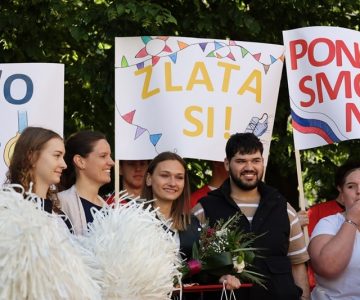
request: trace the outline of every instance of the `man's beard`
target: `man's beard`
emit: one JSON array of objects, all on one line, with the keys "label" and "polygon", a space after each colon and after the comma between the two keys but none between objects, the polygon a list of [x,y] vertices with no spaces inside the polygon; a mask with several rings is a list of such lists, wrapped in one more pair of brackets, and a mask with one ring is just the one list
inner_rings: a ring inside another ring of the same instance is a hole
[{"label": "man's beard", "polygon": [[256,178],[255,182],[248,183],[242,180],[241,180],[240,176],[238,177],[236,176],[230,168],[229,170],[229,174],[234,184],[239,188],[246,191],[250,191],[256,189],[260,180],[259,179],[258,175],[256,172],[252,172],[245,171],[241,173],[250,173],[255,175],[257,179]]}]

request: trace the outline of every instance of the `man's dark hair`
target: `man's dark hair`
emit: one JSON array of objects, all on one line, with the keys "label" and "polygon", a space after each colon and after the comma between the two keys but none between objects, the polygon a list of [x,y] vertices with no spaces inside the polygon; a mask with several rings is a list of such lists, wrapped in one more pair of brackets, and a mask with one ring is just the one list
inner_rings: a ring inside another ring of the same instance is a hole
[{"label": "man's dark hair", "polygon": [[263,145],[259,138],[252,133],[236,133],[232,135],[231,136],[227,142],[225,150],[226,152],[226,158],[230,161],[238,152],[241,154],[252,154],[258,151],[260,151],[261,155],[263,154]]},{"label": "man's dark hair", "polygon": [[356,160],[348,160],[348,161],[338,168],[335,174],[335,185],[341,187],[342,187],[345,182],[347,176],[353,171],[357,169],[360,169],[360,161]]}]

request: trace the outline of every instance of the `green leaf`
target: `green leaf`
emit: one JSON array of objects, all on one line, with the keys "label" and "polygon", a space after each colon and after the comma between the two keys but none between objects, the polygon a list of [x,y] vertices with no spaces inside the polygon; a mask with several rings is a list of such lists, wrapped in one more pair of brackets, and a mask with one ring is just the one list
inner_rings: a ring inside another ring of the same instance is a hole
[{"label": "green leaf", "polygon": [[192,251],[192,258],[196,260],[200,260],[199,251],[197,243],[196,242],[193,244]]}]

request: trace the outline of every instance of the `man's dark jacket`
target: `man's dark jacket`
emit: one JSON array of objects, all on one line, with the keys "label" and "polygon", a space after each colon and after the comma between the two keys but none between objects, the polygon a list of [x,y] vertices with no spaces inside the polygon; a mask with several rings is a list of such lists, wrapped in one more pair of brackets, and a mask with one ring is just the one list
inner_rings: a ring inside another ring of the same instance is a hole
[{"label": "man's dark jacket", "polygon": [[[256,239],[254,246],[266,249],[259,254],[265,258],[256,258],[254,262],[255,270],[269,277],[266,284],[267,289],[255,285],[251,288],[240,288],[237,292],[237,296],[242,300],[263,300],[267,299],[276,300],[299,300],[302,293],[301,289],[295,285],[292,273],[292,268],[290,260],[287,255],[288,253],[290,229],[290,224],[287,209],[287,203],[284,197],[275,189],[261,182],[258,187],[261,197],[260,202],[251,223],[247,219],[245,215],[242,215],[239,220],[239,226],[245,232],[252,232],[257,235],[263,234],[260,238]],[[212,226],[220,219],[226,220],[241,210],[230,196],[230,181],[228,178],[219,189],[209,192],[207,196],[203,198],[199,201],[204,209],[205,216],[209,221],[209,225]]]}]

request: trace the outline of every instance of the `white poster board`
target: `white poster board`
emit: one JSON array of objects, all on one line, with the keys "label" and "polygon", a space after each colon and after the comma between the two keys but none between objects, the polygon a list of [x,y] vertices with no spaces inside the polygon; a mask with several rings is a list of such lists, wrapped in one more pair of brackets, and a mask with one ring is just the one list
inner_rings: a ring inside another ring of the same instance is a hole
[{"label": "white poster board", "polygon": [[338,27],[307,27],[282,32],[286,51],[286,65],[290,99],[295,148],[301,150],[326,145],[346,140],[360,138],[360,112],[359,108],[360,92],[360,41],[360,32]]},{"label": "white poster board", "polygon": [[183,157],[222,161],[225,156],[225,144],[230,135],[237,132],[254,132],[264,143],[264,158],[268,156],[272,133],[283,62],[284,46],[236,41],[178,37],[157,37],[144,36],[140,37],[115,38],[115,146],[115,159],[150,159],[164,151],[174,151]]},{"label": "white poster board", "polygon": [[16,141],[23,130],[28,126],[39,126],[53,130],[63,136],[64,104],[64,64],[36,63],[15,63],[13,64],[0,64],[0,152],[1,156],[0,161],[0,185],[4,182],[10,158],[13,152]]}]

